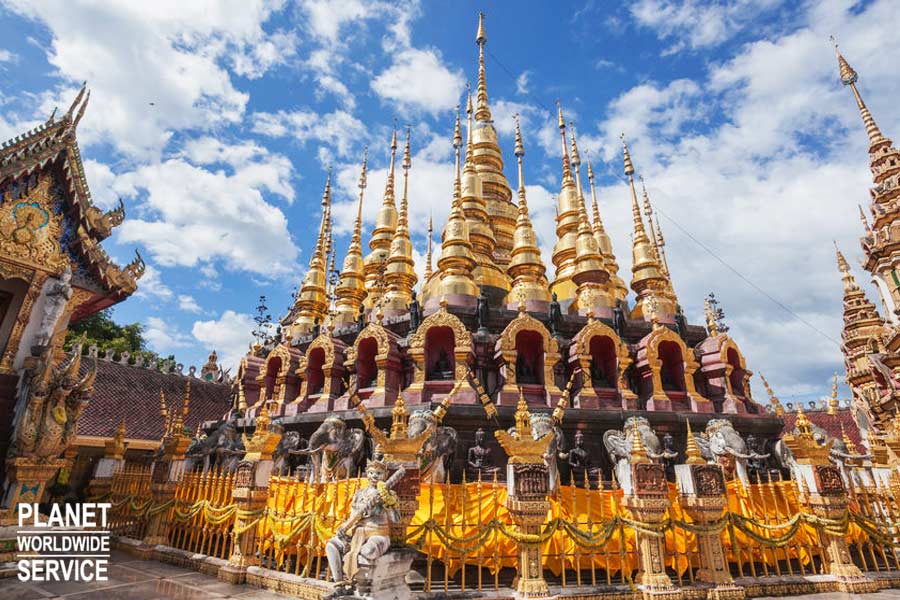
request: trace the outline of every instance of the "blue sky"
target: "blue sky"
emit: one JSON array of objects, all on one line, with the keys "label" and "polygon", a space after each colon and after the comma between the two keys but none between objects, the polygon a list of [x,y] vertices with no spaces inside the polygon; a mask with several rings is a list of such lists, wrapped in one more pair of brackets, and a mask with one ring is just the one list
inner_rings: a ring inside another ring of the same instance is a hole
[{"label": "blue sky", "polygon": [[[619,133],[624,131],[661,219],[675,288],[691,322],[701,322],[703,298],[714,290],[750,369],[765,374],[784,401],[810,400],[829,392],[831,373],[842,368],[839,348],[841,287],[831,242],[835,238],[850,259],[859,260],[857,204],[869,202],[865,133],[849,91],[840,86],[828,36],[835,33],[848,60],[859,72],[862,92],[885,134],[900,135],[900,77],[893,61],[900,53],[900,12],[890,0],[867,2],[720,2],[641,0],[632,3],[460,2],[263,1],[205,2],[38,1],[0,0],[0,138],[7,139],[44,120],[54,106],[66,107],[85,79],[93,92],[78,134],[95,203],[107,208],[123,197],[129,218],[104,245],[123,264],[137,247],[150,265],[138,295],[115,309],[117,320],[144,322],[153,349],[199,365],[213,347],[231,364],[247,346],[257,295],[266,294],[276,315],[285,309],[304,272],[316,228],[326,166],[335,167],[339,250],[346,249],[363,146],[370,146],[370,174],[364,213],[370,227],[383,193],[392,121],[412,125],[411,222],[418,258],[425,254],[424,232],[429,212],[440,230],[448,209],[452,174],[450,140],[454,108],[477,75],[476,12],[486,11],[488,90],[510,181],[515,181],[511,114],[522,114],[529,202],[547,263],[553,242],[553,196],[559,189],[561,160],[553,105],[558,97],[599,177],[601,209],[624,279],[630,280],[630,208],[621,173]],[[791,309],[787,312],[744,280]]]}]

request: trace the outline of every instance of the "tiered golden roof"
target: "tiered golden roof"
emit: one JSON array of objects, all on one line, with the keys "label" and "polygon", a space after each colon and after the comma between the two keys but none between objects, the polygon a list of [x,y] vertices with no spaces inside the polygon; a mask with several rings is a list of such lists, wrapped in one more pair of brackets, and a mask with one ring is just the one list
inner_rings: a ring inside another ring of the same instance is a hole
[{"label": "tiered golden roof", "polygon": [[411,300],[412,291],[417,281],[413,256],[413,250],[408,227],[408,178],[411,165],[410,142],[410,130],[407,126],[406,142],[401,166],[403,170],[403,189],[397,225],[392,241],[384,278],[388,289],[385,295],[384,311],[388,314],[398,314],[405,313]]},{"label": "tiered golden roof", "polygon": [[605,262],[606,269],[609,274],[608,286],[609,292],[617,302],[627,298],[628,290],[624,282],[618,274],[618,267],[610,239],[604,228],[600,215],[595,187],[595,179],[591,161],[587,160],[587,169],[592,201],[593,232],[600,252]]},{"label": "tiered golden roof", "polygon": [[374,292],[382,287],[381,281],[383,277],[393,238],[398,222],[398,214],[395,202],[395,161],[397,146],[397,133],[395,128],[392,134],[390,149],[390,161],[382,205],[377,215],[369,246],[371,251],[364,259],[365,284],[368,294],[366,301],[366,306],[372,308],[377,300],[374,296]]},{"label": "tiered golden roof", "polygon": [[798,434],[785,434],[782,438],[785,444],[791,451],[796,461],[800,464],[828,464],[831,447],[835,439],[829,439],[823,446],[817,443],[812,432],[811,424],[800,406],[798,406],[795,428]]},{"label": "tiered golden roof", "polygon": [[519,302],[532,303],[532,307],[538,309],[537,305],[550,303],[550,294],[543,261],[530,218],[527,203],[523,169],[523,159],[525,152],[522,139],[518,115],[515,115],[515,154],[517,158],[519,207],[511,259],[507,272],[513,279],[512,287],[506,298],[506,307],[512,309],[518,307]]},{"label": "tiered golden roof", "polygon": [[326,260],[331,213],[331,172],[328,173],[322,199],[322,218],[317,239],[308,269],[295,302],[298,314],[292,328],[294,333],[308,333],[312,331],[316,322],[322,323],[328,310],[327,287]]},{"label": "tiered golden roof", "polygon": [[566,139],[565,122],[560,103],[558,101],[558,126],[560,131],[562,148],[562,183],[557,206],[557,241],[553,249],[552,261],[556,268],[555,279],[551,286],[551,291],[557,294],[560,300],[574,299],[578,288],[574,281],[577,238],[579,225],[579,203],[577,187],[572,174]]},{"label": "tiered golden roof", "polygon": [[361,236],[362,210],[365,190],[367,186],[367,160],[368,150],[365,149],[358,186],[359,190],[357,209],[353,232],[346,256],[343,263],[339,282],[335,290],[336,300],[336,311],[335,322],[342,324],[347,324],[355,321],[360,307],[366,296],[365,280],[363,259],[361,249]]}]

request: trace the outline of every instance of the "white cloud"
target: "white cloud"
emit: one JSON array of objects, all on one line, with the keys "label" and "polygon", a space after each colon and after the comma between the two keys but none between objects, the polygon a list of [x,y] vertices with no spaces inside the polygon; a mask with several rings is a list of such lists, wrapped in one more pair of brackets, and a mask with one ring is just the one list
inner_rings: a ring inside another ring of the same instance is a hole
[{"label": "white cloud", "polygon": [[458,69],[454,71],[445,66],[439,53],[433,49],[408,48],[395,53],[393,64],[372,81],[371,87],[382,99],[396,103],[409,110],[420,110],[434,114],[444,110],[449,110],[458,103],[466,80]]},{"label": "white cloud", "polygon": [[190,337],[179,331],[177,328],[161,318],[151,316],[146,319],[146,324],[143,332],[143,336],[151,350],[163,356],[172,354],[179,348],[187,347],[191,345],[191,341]]},{"label": "white cloud", "polygon": [[529,84],[530,72],[526,70],[521,73],[516,79],[516,88],[518,94],[529,94]]},{"label": "white cloud", "polygon": [[633,17],[640,25],[653,29],[661,39],[675,38],[675,43],[666,49],[663,54],[672,54],[686,47],[694,50],[718,45],[732,37],[762,13],[781,4],[782,0],[736,0],[725,2],[705,2],[701,0],[676,1],[672,0],[640,0],[631,6],[630,10]]},{"label": "white cloud", "polygon": [[18,55],[8,50],[0,48],[0,63],[9,62],[15,62],[19,59]]},{"label": "white cloud", "polygon": [[207,348],[215,349],[219,355],[220,361],[224,368],[231,368],[234,373],[240,358],[246,354],[249,344],[253,341],[252,332],[255,325],[251,315],[226,309],[218,319],[203,321],[195,321],[191,330],[193,337]]},{"label": "white cloud", "polygon": [[151,264],[146,264],[144,275],[141,278],[135,296],[149,300],[153,299],[162,300],[169,300],[174,296],[173,292],[163,281],[159,270]]},{"label": "white cloud", "polygon": [[12,0],[6,5],[13,11],[47,26],[51,34],[50,44],[46,45],[47,57],[60,81],[56,90],[45,95],[41,113],[48,111],[53,105],[68,106],[82,80],[91,83],[93,101],[104,108],[87,112],[81,127],[81,142],[107,141],[126,154],[141,158],[158,157],[175,131],[192,128],[203,129],[240,121],[249,96],[235,88],[224,62],[242,76],[255,77],[290,56],[291,36],[283,32],[267,35],[262,26],[281,5],[281,1],[235,0],[228,2],[200,1],[186,4],[172,0],[127,4],[110,0],[87,3],[56,0],[40,3]]},{"label": "white cloud", "polygon": [[272,137],[281,137],[290,136],[301,143],[313,141],[332,146],[339,156],[344,157],[349,155],[355,143],[366,135],[366,125],[346,111],[338,110],[322,115],[309,110],[300,110],[296,111],[279,111],[275,113],[262,112],[253,114],[253,132]]},{"label": "white cloud", "polygon": [[204,312],[193,296],[183,294],[178,296],[178,303],[179,309],[185,312],[196,313],[198,314]]},{"label": "white cloud", "polygon": [[[229,174],[221,170],[213,172],[178,158],[143,166],[118,178],[117,185],[124,196],[139,199],[140,215],[129,218],[119,228],[119,242],[142,242],[157,263],[167,266],[197,267],[215,260],[223,260],[227,268],[268,275],[287,273],[293,268],[298,251],[288,231],[287,221],[282,211],[268,203],[262,195],[264,190],[292,199],[289,178],[291,174],[289,162],[277,156],[269,160],[250,162]],[[190,150],[196,157],[201,154],[200,147]],[[228,156],[226,152],[209,156]]]}]

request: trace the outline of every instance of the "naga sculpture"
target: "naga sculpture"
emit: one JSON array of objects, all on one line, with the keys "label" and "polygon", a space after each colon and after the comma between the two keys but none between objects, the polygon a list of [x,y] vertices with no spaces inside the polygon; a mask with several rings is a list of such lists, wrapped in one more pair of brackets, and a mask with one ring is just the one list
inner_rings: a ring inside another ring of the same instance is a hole
[{"label": "naga sculpture", "polygon": [[711,419],[706,426],[705,433],[694,434],[704,459],[721,466],[727,477],[737,476],[745,486],[749,486],[748,462],[768,458],[768,454],[758,454],[754,449],[750,448],[744,439],[734,428],[732,423],[726,419]]},{"label": "naga sculpture", "polygon": [[614,466],[615,474],[619,484],[626,493],[631,493],[632,483],[630,463],[633,433],[636,426],[648,458],[655,462],[660,462],[665,459],[675,458],[677,454],[663,448],[660,440],[645,417],[634,416],[626,419],[623,430],[607,430],[602,437],[604,445]]},{"label": "naga sculpture", "polygon": [[20,389],[24,399],[24,410],[16,428],[15,441],[10,450],[10,457],[32,458],[42,463],[58,457],[66,450],[76,433],[78,419],[93,394],[93,386],[96,375],[96,362],[93,369],[83,377],[79,377],[82,343],[78,342],[73,346],[69,356],[56,366],[50,364],[49,351],[45,353],[27,384]]},{"label": "naga sculpture", "polygon": [[307,482],[326,482],[356,475],[365,456],[366,437],[362,429],[348,427],[342,419],[333,416],[325,419],[315,432],[311,435],[307,449],[297,451],[297,454],[309,456],[310,467]]},{"label": "naga sculpture", "polygon": [[432,410],[416,410],[410,417],[408,424],[408,437],[413,438],[417,437],[430,428],[432,433],[425,442],[419,454],[420,480],[430,482],[443,483],[449,470],[451,460],[455,454],[458,442],[458,433],[453,427],[445,426],[437,426],[437,419]]}]

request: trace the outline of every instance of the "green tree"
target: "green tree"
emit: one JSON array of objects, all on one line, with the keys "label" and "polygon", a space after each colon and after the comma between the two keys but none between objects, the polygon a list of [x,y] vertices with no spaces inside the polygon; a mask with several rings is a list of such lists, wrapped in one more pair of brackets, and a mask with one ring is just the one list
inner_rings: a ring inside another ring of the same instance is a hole
[{"label": "green tree", "polygon": [[[101,353],[111,349],[117,359],[126,350],[134,359],[141,354],[147,362],[160,358],[158,354],[148,349],[146,341],[143,336],[144,326],[139,323],[120,325],[111,318],[111,310],[107,309],[93,314],[70,325],[64,346],[68,350],[76,340],[85,337],[85,349],[96,344]],[[174,363],[175,359],[172,354],[165,358]]]}]

